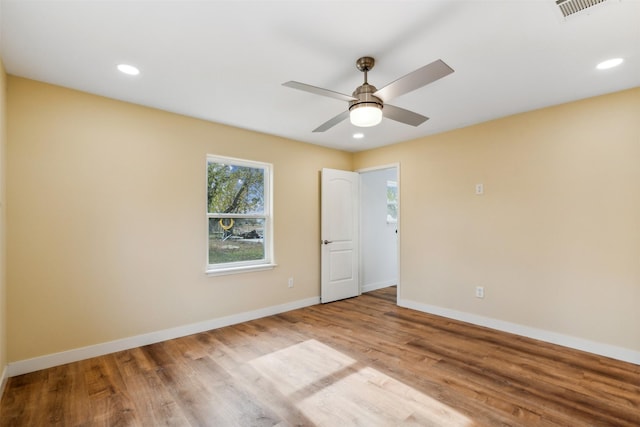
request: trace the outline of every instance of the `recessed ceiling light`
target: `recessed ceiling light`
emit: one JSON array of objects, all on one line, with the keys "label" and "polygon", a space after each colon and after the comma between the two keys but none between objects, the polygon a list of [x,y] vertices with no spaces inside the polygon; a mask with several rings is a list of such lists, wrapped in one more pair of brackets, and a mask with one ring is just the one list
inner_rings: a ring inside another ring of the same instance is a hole
[{"label": "recessed ceiling light", "polygon": [[623,58],[615,58],[607,60],[606,60],[600,63],[595,67],[598,69],[603,70],[615,67],[619,65],[623,62]]},{"label": "recessed ceiling light", "polygon": [[352,135],[354,139],[360,139],[364,138],[364,134],[362,133],[356,133]]},{"label": "recessed ceiling light", "polygon": [[123,73],[129,75],[136,75],[140,74],[140,72],[138,68],[134,66],[126,64],[119,64],[117,67],[118,70]]}]

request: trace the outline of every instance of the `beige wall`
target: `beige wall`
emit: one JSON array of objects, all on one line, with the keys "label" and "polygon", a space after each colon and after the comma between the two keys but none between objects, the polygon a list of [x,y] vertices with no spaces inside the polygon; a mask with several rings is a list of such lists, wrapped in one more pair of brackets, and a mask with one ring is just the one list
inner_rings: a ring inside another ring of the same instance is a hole
[{"label": "beige wall", "polygon": [[[319,171],[323,166],[351,170],[351,154],[141,107],[20,78],[8,76],[8,225],[8,358],[11,362],[319,296]],[[278,266],[275,270],[209,278],[204,273],[206,258],[206,153],[270,162],[274,165],[275,255]],[[287,288],[287,278],[294,276],[295,288]]]},{"label": "beige wall", "polygon": [[5,168],[6,142],[6,76],[2,62],[0,59],[0,374],[7,364],[7,358],[6,335],[7,331],[6,324],[6,249],[6,222],[5,218],[6,204],[5,190],[6,186],[6,166]]},{"label": "beige wall", "polygon": [[[319,296],[319,170],[323,167],[355,169],[399,162],[401,166],[401,299],[475,314],[639,351],[640,251],[640,88],[527,113],[431,137],[353,155],[346,153],[193,119],[10,76],[8,80],[7,241],[8,356],[1,363],[12,362],[308,298]],[[270,271],[218,277],[204,276],[206,240],[205,201],[205,155],[211,153],[274,163],[275,168],[275,254],[278,267]],[[482,301],[472,296],[475,285],[484,285],[487,295]],[[485,184],[484,196],[473,195],[476,182]],[[293,290],[285,286],[290,275],[296,279]]]},{"label": "beige wall", "polygon": [[[401,162],[401,298],[420,303],[478,315],[629,349],[640,352],[640,114],[640,88],[522,114],[414,141],[356,154],[354,168]],[[481,300],[474,297],[475,285],[484,285],[486,297]],[[484,183],[485,195],[474,195],[475,183]]]}]

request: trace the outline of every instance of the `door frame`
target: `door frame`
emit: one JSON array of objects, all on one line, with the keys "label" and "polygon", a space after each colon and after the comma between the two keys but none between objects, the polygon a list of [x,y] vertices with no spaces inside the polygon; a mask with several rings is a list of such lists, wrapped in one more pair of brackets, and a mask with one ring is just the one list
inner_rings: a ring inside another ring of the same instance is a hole
[{"label": "door frame", "polygon": [[[396,168],[396,180],[398,188],[398,217],[396,226],[397,232],[396,248],[397,260],[397,287],[396,306],[400,298],[401,280],[401,227],[401,200],[400,163],[398,162],[370,167],[355,170],[360,176],[361,181],[362,179],[362,174],[388,169]],[[364,277],[362,269],[363,265],[362,234],[360,231],[359,236],[359,258],[358,262],[359,274],[359,290],[361,295],[363,286],[362,279]],[[364,210],[360,209],[359,227],[362,223],[362,217],[364,214]]]}]

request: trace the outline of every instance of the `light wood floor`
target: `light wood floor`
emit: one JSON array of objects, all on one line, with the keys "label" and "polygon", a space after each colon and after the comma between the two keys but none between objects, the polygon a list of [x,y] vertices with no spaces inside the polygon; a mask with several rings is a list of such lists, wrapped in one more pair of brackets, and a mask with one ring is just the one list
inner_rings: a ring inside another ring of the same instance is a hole
[{"label": "light wood floor", "polygon": [[395,288],[388,288],[348,300],[306,308],[250,322],[10,378],[0,406],[0,426],[274,426],[383,426],[404,425],[427,426],[640,426],[640,366],[616,361],[395,306]]}]

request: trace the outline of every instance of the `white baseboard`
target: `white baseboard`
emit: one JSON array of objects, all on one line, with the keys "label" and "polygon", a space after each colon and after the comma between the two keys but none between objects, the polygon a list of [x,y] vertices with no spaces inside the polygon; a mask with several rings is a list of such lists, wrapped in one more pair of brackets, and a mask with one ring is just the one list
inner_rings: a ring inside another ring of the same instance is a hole
[{"label": "white baseboard", "polygon": [[[318,304],[321,302],[318,296],[288,303],[183,326],[122,339],[10,363],[3,370],[0,380],[0,398],[8,378],[19,375],[64,364],[151,344],[223,327]],[[495,329],[612,358],[623,361],[640,365],[640,352],[628,349],[534,328],[473,314],[420,303],[404,299],[398,299],[399,306]]]},{"label": "white baseboard", "polygon": [[396,285],[397,283],[397,279],[393,279],[395,280],[384,281],[375,283],[365,284],[362,287],[361,292],[363,293],[372,291]]},{"label": "white baseboard", "polygon": [[579,338],[509,322],[445,308],[421,303],[405,299],[398,299],[399,306],[453,319],[506,332],[579,350],[635,364],[640,365],[640,352],[625,348]]},{"label": "white baseboard", "polygon": [[89,346],[15,362],[9,363],[3,374],[3,384],[6,377],[11,377],[73,362],[155,343],[198,333],[248,321],[321,303],[319,296],[284,304],[260,309],[183,326],[145,334],[104,343]]}]

